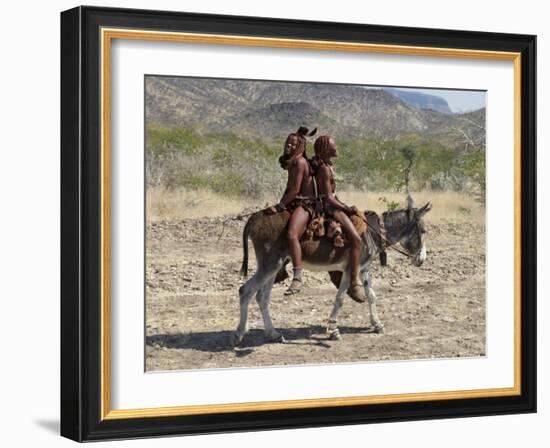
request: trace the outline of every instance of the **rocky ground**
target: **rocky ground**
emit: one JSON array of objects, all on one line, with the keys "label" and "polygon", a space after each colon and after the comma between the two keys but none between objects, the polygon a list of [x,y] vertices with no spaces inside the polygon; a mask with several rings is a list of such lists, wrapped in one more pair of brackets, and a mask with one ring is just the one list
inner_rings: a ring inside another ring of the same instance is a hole
[{"label": "rocky ground", "polygon": [[[465,357],[485,356],[485,231],[482,224],[460,223],[428,224],[427,242],[428,256],[423,266],[416,268],[403,256],[393,251],[388,251],[388,267],[382,267],[375,261],[372,271],[374,288],[378,297],[378,311],[385,328],[384,334],[374,333],[370,327],[368,306],[346,299],[339,316],[340,341],[329,340],[325,332],[326,322],[332,306],[336,290],[328,281],[328,273],[303,272],[304,288],[299,296],[287,298],[282,295],[290,280],[274,287],[270,308],[275,327],[284,334],[287,343],[267,343],[263,337],[261,316],[254,300],[250,307],[250,330],[239,347],[232,347],[229,342],[231,333],[237,327],[239,310],[238,289],[244,280],[238,275],[242,257],[241,237],[244,222],[219,218],[151,221],[147,227],[146,294],[146,370],[197,369],[254,366],[312,364],[365,361]],[[250,268],[254,267],[252,246]]]}]

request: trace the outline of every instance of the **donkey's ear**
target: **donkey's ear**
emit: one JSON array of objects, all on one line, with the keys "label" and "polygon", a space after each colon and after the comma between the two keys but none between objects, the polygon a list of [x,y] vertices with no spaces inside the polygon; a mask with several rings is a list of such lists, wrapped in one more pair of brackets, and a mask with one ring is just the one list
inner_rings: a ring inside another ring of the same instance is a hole
[{"label": "donkey's ear", "polygon": [[420,218],[432,209],[432,204],[428,202],[423,207],[418,210],[417,215]]},{"label": "donkey's ear", "polygon": [[413,209],[414,207],[414,202],[410,194],[408,194],[406,199],[407,203],[407,209]]}]

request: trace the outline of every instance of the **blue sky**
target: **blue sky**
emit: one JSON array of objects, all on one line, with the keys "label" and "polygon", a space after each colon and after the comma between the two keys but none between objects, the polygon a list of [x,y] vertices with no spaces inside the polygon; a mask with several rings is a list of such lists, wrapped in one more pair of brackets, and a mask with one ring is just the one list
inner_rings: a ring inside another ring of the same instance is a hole
[{"label": "blue sky", "polygon": [[[453,112],[465,112],[479,109],[485,107],[486,91],[451,90],[432,89],[420,88],[408,88],[394,87],[390,87],[393,88],[404,91],[417,92],[441,97],[445,99]],[[382,87],[373,87],[374,88],[384,88]]]}]

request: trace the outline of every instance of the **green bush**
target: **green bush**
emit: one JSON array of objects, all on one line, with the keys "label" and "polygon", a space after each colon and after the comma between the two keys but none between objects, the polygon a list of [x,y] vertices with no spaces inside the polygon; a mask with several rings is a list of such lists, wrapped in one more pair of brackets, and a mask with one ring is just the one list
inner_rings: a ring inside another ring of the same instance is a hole
[{"label": "green bush", "polygon": [[399,202],[389,200],[384,196],[380,197],[379,196],[379,201],[385,204],[386,205],[386,209],[388,212],[392,212],[397,210],[401,207],[400,206]]},{"label": "green bush", "polygon": [[[272,194],[274,201],[281,195],[285,187],[287,175],[280,167],[277,160],[282,151],[282,141],[257,138],[244,138],[231,133],[213,134],[201,134],[192,130],[150,123],[146,130],[146,172],[148,185],[161,185],[168,188],[208,189],[231,196],[260,197]],[[408,134],[385,139],[374,136],[355,139],[338,139],[339,156],[334,161],[339,190],[390,190],[401,191],[405,189],[418,190],[426,189],[468,191],[473,187],[484,197],[485,189],[485,150],[478,149],[449,148],[436,139],[416,134]],[[308,146],[308,156],[314,155],[311,142]]]},{"label": "green bush", "polygon": [[183,128],[172,127],[168,127],[155,124],[149,124],[146,129],[146,143],[147,151],[152,154],[160,155],[172,152],[180,152],[189,155],[196,154],[204,142],[198,135],[191,131]]}]

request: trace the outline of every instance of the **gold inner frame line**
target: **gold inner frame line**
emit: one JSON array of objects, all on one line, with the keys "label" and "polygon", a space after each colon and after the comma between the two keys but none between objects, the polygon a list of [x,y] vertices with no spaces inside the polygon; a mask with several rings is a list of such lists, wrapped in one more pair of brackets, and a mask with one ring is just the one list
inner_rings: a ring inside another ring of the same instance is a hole
[{"label": "gold inner frame line", "polygon": [[[101,28],[101,230],[101,398],[101,420],[209,414],[218,413],[294,409],[372,404],[510,396],[521,394],[521,321],[520,317],[521,307],[521,99],[521,53],[461,49],[361,43],[223,35],[149,31],[130,29]],[[112,39],[122,39],[265,47],[307,49],[331,51],[361,52],[420,56],[465,58],[514,61],[514,283],[514,387],[504,388],[363,396],[237,403],[209,405],[201,405],[115,410],[110,408],[111,397],[110,332],[110,129],[110,49]]]}]

